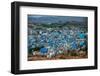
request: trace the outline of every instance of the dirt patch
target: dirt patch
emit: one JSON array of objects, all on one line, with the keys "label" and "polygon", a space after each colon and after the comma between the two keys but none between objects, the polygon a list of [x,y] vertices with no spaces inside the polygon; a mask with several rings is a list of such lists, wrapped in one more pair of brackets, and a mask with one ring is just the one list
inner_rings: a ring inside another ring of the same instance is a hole
[{"label": "dirt patch", "polygon": [[72,56],[68,55],[70,56],[60,55],[55,55],[57,56],[50,58],[45,57],[47,56],[34,55],[36,56],[29,55],[28,57],[28,61],[32,61],[43,60],[52,60],[65,59],[81,59],[88,58],[88,56],[86,55],[82,56],[84,55],[76,56]]}]

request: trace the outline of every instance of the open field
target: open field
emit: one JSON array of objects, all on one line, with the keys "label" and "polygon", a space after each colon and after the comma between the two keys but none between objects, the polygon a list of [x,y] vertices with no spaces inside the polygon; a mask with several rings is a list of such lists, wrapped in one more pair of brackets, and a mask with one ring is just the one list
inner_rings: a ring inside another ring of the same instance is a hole
[{"label": "open field", "polygon": [[34,56],[30,54],[28,57],[28,61],[32,61],[43,60],[52,60],[65,59],[81,59],[88,58],[88,55],[86,54],[77,55],[73,55],[67,54],[68,55],[60,54],[55,56],[51,58],[47,58],[46,56],[36,55],[34,55]]}]

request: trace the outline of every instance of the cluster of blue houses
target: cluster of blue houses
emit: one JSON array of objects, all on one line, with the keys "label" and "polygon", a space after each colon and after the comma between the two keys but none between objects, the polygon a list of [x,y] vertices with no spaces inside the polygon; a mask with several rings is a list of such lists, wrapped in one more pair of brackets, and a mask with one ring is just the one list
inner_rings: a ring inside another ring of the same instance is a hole
[{"label": "cluster of blue houses", "polygon": [[34,48],[39,47],[39,50],[37,50],[41,53],[39,54],[42,55],[48,53],[48,51],[50,52],[51,50],[57,54],[60,49],[63,48],[66,52],[67,50],[72,51],[79,50],[84,47],[85,49],[87,46],[87,31],[84,31],[84,29],[82,29],[79,27],[74,27],[70,29],[66,28],[58,29],[54,28],[40,29],[34,29],[32,30],[32,34],[29,34],[28,37],[28,47],[29,51],[31,48],[33,53],[35,51]]}]

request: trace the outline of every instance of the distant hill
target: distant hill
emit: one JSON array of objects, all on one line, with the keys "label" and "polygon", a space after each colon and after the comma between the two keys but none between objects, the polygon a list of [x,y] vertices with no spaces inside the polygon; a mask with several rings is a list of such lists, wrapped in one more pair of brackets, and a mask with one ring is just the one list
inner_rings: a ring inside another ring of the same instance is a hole
[{"label": "distant hill", "polygon": [[45,16],[41,15],[28,15],[28,23],[34,23],[32,24],[36,23],[40,24],[39,23],[45,24],[50,23],[79,23],[82,24],[80,23],[85,24],[87,23],[87,17],[80,17],[66,16],[49,16],[43,15]]}]

